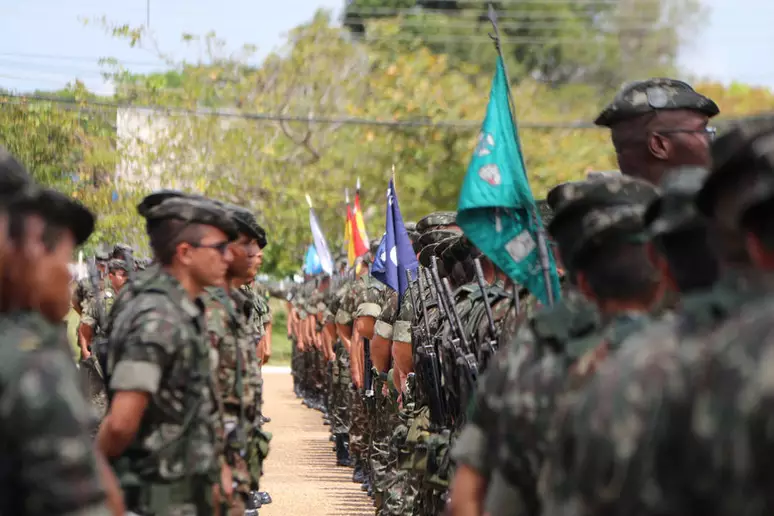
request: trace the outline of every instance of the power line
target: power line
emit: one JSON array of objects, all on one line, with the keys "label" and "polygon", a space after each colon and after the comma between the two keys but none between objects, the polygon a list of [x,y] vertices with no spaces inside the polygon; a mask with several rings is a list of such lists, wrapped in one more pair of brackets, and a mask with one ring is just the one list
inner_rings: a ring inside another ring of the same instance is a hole
[{"label": "power line", "polygon": [[[273,122],[299,122],[323,125],[347,125],[397,127],[431,127],[470,130],[481,128],[481,120],[443,120],[435,121],[427,119],[399,120],[384,120],[342,116],[309,116],[263,113],[241,113],[233,111],[202,108],[192,109],[158,106],[124,104],[91,100],[81,101],[32,95],[0,94],[0,98],[10,98],[21,104],[27,101],[46,102],[78,107],[77,111],[100,111],[92,108],[111,109],[127,109],[172,115],[203,116]],[[519,122],[519,127],[527,129],[603,129],[589,122],[577,121],[573,122]],[[774,117],[774,112],[718,120],[716,126]]]}]

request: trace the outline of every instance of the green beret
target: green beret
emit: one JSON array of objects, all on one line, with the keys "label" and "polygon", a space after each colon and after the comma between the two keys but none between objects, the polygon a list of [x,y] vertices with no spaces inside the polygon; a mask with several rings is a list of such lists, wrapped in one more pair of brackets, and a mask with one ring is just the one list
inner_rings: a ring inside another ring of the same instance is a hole
[{"label": "green beret", "polygon": [[644,219],[645,205],[641,204],[597,206],[591,207],[582,215],[579,234],[575,248],[571,251],[571,262],[577,266],[580,261],[588,258],[589,252],[596,247],[607,243],[620,242],[644,242]]},{"label": "green beret", "polygon": [[702,223],[694,202],[695,195],[701,188],[709,172],[706,168],[697,166],[685,166],[666,171],[660,184],[661,196],[650,203],[644,215],[644,222],[651,236],[662,235]]},{"label": "green beret", "polygon": [[114,258],[108,261],[108,268],[109,272],[113,272],[119,270],[123,270],[127,272],[129,271],[126,261],[119,259]]},{"label": "green beret", "polygon": [[5,203],[10,198],[20,192],[27,185],[32,184],[32,180],[26,168],[13,156],[4,147],[0,146],[0,202]]},{"label": "green beret", "polygon": [[198,224],[212,226],[222,230],[232,241],[238,237],[238,230],[236,225],[233,221],[230,212],[209,199],[198,197],[173,197],[165,200],[147,211],[145,217],[148,221],[157,220],[175,219],[190,224]]},{"label": "green beret", "polygon": [[440,226],[447,226],[456,225],[456,212],[434,212],[419,220],[416,224],[415,230],[421,233],[423,233],[433,228]]},{"label": "green beret", "polygon": [[696,111],[711,118],[719,113],[719,109],[715,102],[697,92],[688,84],[682,81],[666,78],[653,78],[648,80],[631,82],[624,85],[609,105],[603,109],[594,122],[597,126],[611,127],[622,121],[640,116],[647,113],[663,110],[687,110]]},{"label": "green beret", "polygon": [[713,166],[709,175],[695,199],[698,210],[708,218],[716,217],[716,209],[722,201],[727,209],[730,223],[735,224],[746,209],[766,196],[765,190],[774,170],[774,122],[769,121],[765,123],[757,122],[737,125],[713,142],[712,149]]},{"label": "green beret", "polygon": [[119,243],[114,246],[111,253],[110,252],[111,257],[116,258],[123,258],[127,253],[131,254],[133,251],[132,247],[127,244],[123,243]]},{"label": "green beret", "polygon": [[31,184],[13,198],[9,207],[9,211],[20,213],[38,214],[48,223],[61,226],[70,230],[74,236],[76,245],[81,245],[87,240],[93,231],[95,224],[95,217],[85,206],[71,198],[53,189],[37,187]]}]

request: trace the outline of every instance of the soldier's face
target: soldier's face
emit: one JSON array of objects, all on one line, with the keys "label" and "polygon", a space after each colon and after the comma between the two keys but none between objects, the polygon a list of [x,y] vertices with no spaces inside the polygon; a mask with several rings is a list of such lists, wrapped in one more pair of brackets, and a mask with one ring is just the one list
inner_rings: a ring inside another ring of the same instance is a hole
[{"label": "soldier's face", "polygon": [[128,278],[127,272],[120,269],[110,273],[109,277],[112,285],[115,292],[119,292],[126,283]]},{"label": "soldier's face", "polygon": [[195,281],[201,286],[225,286],[226,273],[233,258],[226,234],[219,229],[212,226],[202,226],[201,236],[197,247],[191,249],[187,265]]},{"label": "soldier's face", "polygon": [[69,263],[75,247],[75,240],[73,234],[68,230],[64,230],[54,246],[44,250],[34,268],[32,290],[38,292],[39,311],[52,322],[60,322],[67,314],[70,307],[70,288],[71,276],[69,268]]},{"label": "soldier's face", "polygon": [[251,259],[254,259],[255,251],[257,247],[256,241],[245,235],[241,235],[238,239],[229,245],[233,258],[229,266],[229,274],[234,277],[242,278],[246,277],[249,271]]},{"label": "soldier's face", "polygon": [[709,118],[697,112],[684,110],[660,112],[650,125],[651,143],[653,138],[660,138],[659,145],[663,148],[665,155],[661,158],[668,161],[671,166],[693,165],[707,167],[711,165],[710,144],[714,134],[708,127]]}]

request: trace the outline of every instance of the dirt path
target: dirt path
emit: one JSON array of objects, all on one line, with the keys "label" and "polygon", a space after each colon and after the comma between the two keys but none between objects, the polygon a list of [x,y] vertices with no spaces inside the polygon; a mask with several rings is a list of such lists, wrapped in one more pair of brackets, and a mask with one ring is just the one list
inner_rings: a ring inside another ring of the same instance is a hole
[{"label": "dirt path", "polygon": [[264,413],[273,420],[265,428],[273,434],[271,449],[261,487],[271,494],[273,503],[260,509],[261,516],[273,515],[278,516],[373,516],[374,510],[371,500],[360,489],[360,485],[351,482],[352,468],[336,467],[335,457],[329,437],[328,427],[322,424],[321,412],[306,408],[293,393],[291,375],[282,368],[267,368],[264,372]]}]

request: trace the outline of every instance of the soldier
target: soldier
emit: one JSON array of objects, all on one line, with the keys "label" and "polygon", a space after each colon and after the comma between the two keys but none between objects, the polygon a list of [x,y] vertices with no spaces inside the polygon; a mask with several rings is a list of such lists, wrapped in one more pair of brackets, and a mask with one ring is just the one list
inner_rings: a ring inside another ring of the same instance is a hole
[{"label": "soldier", "polygon": [[51,514],[86,515],[125,514],[120,491],[114,476],[103,457],[94,450],[89,434],[91,425],[89,405],[81,394],[65,333],[61,329],[61,323],[71,304],[69,261],[75,247],[82,244],[93,231],[94,218],[86,208],[60,193],[32,185],[24,168],[2,148],[0,152],[0,219],[3,223],[0,235],[0,272],[2,279],[0,294],[0,330],[3,340],[0,376],[1,391],[0,417],[4,430],[4,460],[14,467],[2,469],[1,479],[0,513],[33,516]]},{"label": "soldier", "polygon": [[[73,294],[72,305],[73,309],[81,316],[88,303],[96,294],[96,289],[91,283],[91,279],[87,276],[78,281]],[[95,255],[95,263],[100,279],[100,288],[102,283],[101,279],[106,274],[107,268],[107,264],[110,258],[109,253],[102,251],[97,251]]]},{"label": "soldier", "polygon": [[[620,180],[593,181],[575,187],[564,195],[571,196],[556,214],[548,230],[563,250],[569,247],[558,238],[569,233],[577,235],[571,253],[562,253],[562,261],[575,276],[582,293],[596,304],[605,323],[599,331],[580,339],[571,339],[565,349],[539,349],[540,359],[520,375],[506,381],[503,414],[501,418],[501,444],[498,468],[511,487],[512,503],[504,514],[537,515],[541,513],[536,483],[546,448],[547,424],[564,391],[577,389],[607,355],[615,353],[627,336],[643,328],[650,320],[648,313],[663,294],[660,275],[650,264],[644,240],[643,212],[649,201],[655,197],[655,189],[643,182],[627,179],[622,176]],[[529,400],[541,399],[537,407]]]},{"label": "soldier", "polygon": [[[774,508],[768,487],[767,440],[767,401],[763,377],[771,347],[770,334],[772,281],[770,262],[754,260],[763,272],[749,273],[745,288],[726,291],[736,302],[720,327],[694,325],[696,318],[689,315],[688,324],[656,328],[626,343],[617,357],[603,367],[584,393],[570,400],[558,421],[554,450],[544,472],[543,490],[547,514],[615,514],[672,515],[693,513],[710,515],[769,514]],[[772,178],[774,174],[774,130],[752,127],[735,128],[713,145],[714,168],[695,200],[700,210],[710,218],[710,231],[725,229],[724,243],[735,242],[733,229],[749,243],[750,256],[762,257],[760,243],[770,236]],[[626,471],[626,481],[610,483],[609,471]],[[615,405],[613,413],[599,409]]]},{"label": "soldier", "polygon": [[[499,351],[478,383],[478,387],[467,413],[467,423],[455,443],[452,454],[457,466],[453,480],[450,508],[453,514],[465,515],[486,513],[497,514],[508,509],[510,488],[508,482],[496,468],[500,444],[498,440],[506,379],[516,376],[533,361],[537,349],[563,349],[569,340],[592,334],[600,327],[598,311],[578,290],[572,272],[564,274],[564,290],[562,298],[556,305],[528,314],[528,324],[517,324],[514,337],[503,341]],[[543,216],[548,221],[549,209],[556,213],[568,199],[572,188],[554,188],[546,200]],[[572,231],[557,236],[556,243],[560,246],[559,255],[570,252],[578,236]],[[568,247],[563,252],[562,243]]]},{"label": "soldier", "polygon": [[215,395],[211,388],[210,348],[204,326],[204,307],[199,297],[207,286],[224,285],[227,268],[232,258],[228,243],[238,235],[229,214],[214,202],[198,198],[172,197],[145,212],[148,235],[159,269],[155,274],[132,284],[131,294],[111,327],[108,367],[109,408],[97,438],[100,449],[110,460],[124,488],[127,507],[134,513],[180,515],[213,514],[213,494],[219,494],[214,485],[219,471],[220,487],[228,498],[232,493],[232,472],[222,459],[224,450],[222,420],[217,417]]},{"label": "soldier", "polygon": [[233,515],[257,514],[257,505],[252,494],[250,469],[246,461],[249,442],[253,427],[261,425],[258,419],[259,407],[258,394],[260,377],[254,328],[248,326],[254,309],[253,300],[246,295],[241,287],[254,277],[250,274],[251,258],[257,254],[259,237],[263,234],[249,210],[229,205],[233,221],[238,229],[239,237],[229,245],[232,258],[226,277],[227,288],[219,286],[207,287],[205,296],[207,329],[216,359],[212,363],[216,389],[220,397],[224,415],[224,430],[226,439],[225,458],[232,470],[235,494],[229,513]]},{"label": "soldier", "polygon": [[625,84],[614,99],[595,119],[595,125],[611,128],[612,141],[616,151],[618,163],[622,173],[658,185],[665,170],[678,166],[686,165],[709,166],[709,144],[715,133],[715,129],[708,126],[709,120],[719,113],[719,108],[712,100],[698,93],[688,84],[679,80],[664,78],[654,78],[642,81]]}]

